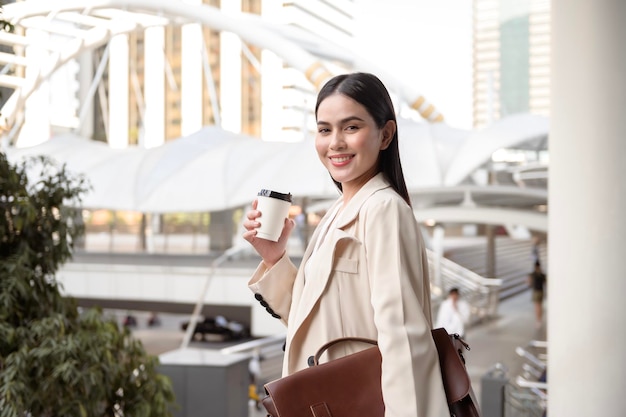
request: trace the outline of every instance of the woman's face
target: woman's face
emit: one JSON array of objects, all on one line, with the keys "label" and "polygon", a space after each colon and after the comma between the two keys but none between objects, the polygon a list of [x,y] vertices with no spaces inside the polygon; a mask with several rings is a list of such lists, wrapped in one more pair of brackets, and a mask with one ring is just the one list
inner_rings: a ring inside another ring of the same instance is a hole
[{"label": "woman's face", "polygon": [[377,162],[380,151],[387,148],[392,139],[395,132],[395,123],[390,121],[381,129],[377,127],[375,121],[363,106],[349,97],[337,93],[329,96],[320,103],[317,113],[317,123],[316,148],[319,158],[330,173],[334,180],[341,183],[344,197],[351,197],[355,192],[378,172]]}]

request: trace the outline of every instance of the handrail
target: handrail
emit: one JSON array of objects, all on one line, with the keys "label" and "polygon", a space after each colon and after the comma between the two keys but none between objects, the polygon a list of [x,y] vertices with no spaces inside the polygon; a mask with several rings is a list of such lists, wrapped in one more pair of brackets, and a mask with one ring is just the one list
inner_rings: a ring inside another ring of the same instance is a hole
[{"label": "handrail", "polygon": [[542,371],[546,369],[547,363],[543,361],[536,356],[529,352],[525,349],[519,346],[515,350],[516,354],[525,359],[529,362],[534,366]]},{"label": "handrail", "polygon": [[486,278],[448,259],[441,256],[437,256],[435,252],[427,249],[427,253],[431,276],[435,277],[435,271],[438,270],[439,279],[431,279],[431,291],[433,295],[433,306],[440,302],[445,298],[445,291],[453,287],[458,287],[464,297],[470,305],[472,314],[471,321],[479,320],[496,314],[499,299],[498,295],[499,289],[502,286],[503,280],[498,278]]},{"label": "handrail", "polygon": [[547,349],[548,347],[548,342],[543,340],[531,340],[528,344],[528,346],[537,348],[542,349]]},{"label": "handrail", "polygon": [[522,376],[517,376],[516,381],[515,379],[516,384],[523,388],[536,388],[542,390],[547,390],[548,388],[548,383],[545,382],[533,381],[528,380]]},{"label": "handrail", "polygon": [[439,261],[442,271],[444,270],[449,271],[451,275],[456,275],[463,278],[467,283],[473,283],[482,286],[502,286],[502,279],[496,278],[487,278],[480,275],[475,272],[460,265],[445,257],[441,257],[437,261],[434,251],[427,249],[428,261],[432,263]]},{"label": "handrail", "polygon": [[254,377],[255,383],[262,385],[266,382],[280,378],[282,374],[282,365],[284,352],[283,348],[286,337],[283,333],[282,335],[274,335],[238,344],[233,346],[222,348],[219,353],[226,354],[243,354],[248,356],[250,361],[248,367],[250,372]]},{"label": "handrail", "polygon": [[212,261],[209,271],[209,273],[205,279],[202,291],[200,292],[200,296],[194,308],[187,328],[181,344],[181,348],[187,348],[193,336],[206,298],[211,281],[218,267],[232,256],[246,249],[246,246],[236,245],[229,249]]},{"label": "handrail", "polygon": [[250,341],[227,347],[220,349],[220,353],[224,354],[243,353],[254,352],[262,348],[270,346],[277,345],[284,343],[286,337],[283,333],[283,335],[274,335]]}]

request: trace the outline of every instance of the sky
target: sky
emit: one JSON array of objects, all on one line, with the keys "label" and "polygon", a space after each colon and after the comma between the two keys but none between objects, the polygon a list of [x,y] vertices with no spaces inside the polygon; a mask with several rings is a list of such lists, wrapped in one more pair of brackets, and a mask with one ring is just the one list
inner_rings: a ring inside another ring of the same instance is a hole
[{"label": "sky", "polygon": [[402,78],[415,81],[416,89],[442,113],[447,123],[455,128],[472,129],[472,0],[356,0],[355,21],[356,21],[355,36],[357,40],[355,47],[371,61]]}]

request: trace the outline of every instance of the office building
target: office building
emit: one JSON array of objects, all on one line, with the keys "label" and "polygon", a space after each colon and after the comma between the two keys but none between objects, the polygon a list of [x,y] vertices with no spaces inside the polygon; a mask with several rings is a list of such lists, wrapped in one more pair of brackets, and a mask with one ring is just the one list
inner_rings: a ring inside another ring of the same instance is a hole
[{"label": "office building", "polygon": [[[270,140],[296,141],[303,139],[303,132],[313,130],[312,111],[316,92],[304,74],[288,66],[274,53],[242,41],[237,35],[195,23],[150,28],[144,31],[121,35],[92,53],[91,77],[84,78],[83,91],[87,88],[86,82],[95,74],[102,59],[108,59],[91,113],[93,118],[90,126],[83,126],[83,134],[109,143],[116,148],[134,145],[152,147],[199,130],[204,125],[216,124],[233,131]],[[242,12],[260,16],[271,22],[291,25],[327,38],[346,43],[351,38],[351,0],[331,4],[320,1],[288,1],[282,2],[255,0],[198,0],[196,4],[203,4],[219,9],[225,14]]]},{"label": "office building", "polygon": [[474,66],[473,77],[473,114],[474,126],[478,128],[489,124],[493,121],[515,113],[530,113],[548,116],[550,104],[550,0],[474,0],[473,9]]}]

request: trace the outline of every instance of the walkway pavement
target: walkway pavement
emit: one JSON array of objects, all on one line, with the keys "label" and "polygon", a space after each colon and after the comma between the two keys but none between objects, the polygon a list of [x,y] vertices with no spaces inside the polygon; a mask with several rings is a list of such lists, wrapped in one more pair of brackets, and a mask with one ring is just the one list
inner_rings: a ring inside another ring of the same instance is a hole
[{"label": "walkway pavement", "polygon": [[[468,329],[466,337],[467,341],[471,347],[471,351],[466,354],[466,362],[476,396],[482,405],[482,379],[492,368],[495,364],[500,363],[508,370],[507,376],[512,381],[520,373],[523,360],[514,352],[518,346],[525,347],[532,340],[546,340],[545,325],[538,329],[535,326],[534,312],[530,292],[526,291],[514,297],[502,301],[498,310],[498,316],[485,322],[479,323]],[[159,354],[179,347],[184,333],[178,329],[179,323],[187,319],[187,316],[162,316],[163,324],[160,328],[148,328],[140,326],[145,320],[139,317],[140,327],[134,331],[135,336],[142,340],[147,351],[152,354]],[[251,409],[250,417],[265,417],[264,412]]]},{"label": "walkway pavement", "polygon": [[546,340],[546,329],[545,322],[538,330],[536,327],[533,307],[530,291],[527,291],[501,302],[498,311],[498,316],[484,323],[480,323],[468,329],[466,339],[472,350],[466,355],[466,364],[474,390],[479,399],[481,395],[481,379],[495,364],[500,363],[508,369],[508,376],[513,379],[520,373],[524,360],[514,352],[518,346],[526,347],[531,340]]}]

